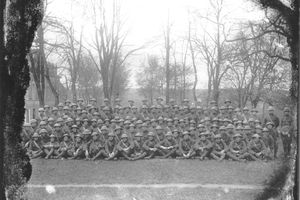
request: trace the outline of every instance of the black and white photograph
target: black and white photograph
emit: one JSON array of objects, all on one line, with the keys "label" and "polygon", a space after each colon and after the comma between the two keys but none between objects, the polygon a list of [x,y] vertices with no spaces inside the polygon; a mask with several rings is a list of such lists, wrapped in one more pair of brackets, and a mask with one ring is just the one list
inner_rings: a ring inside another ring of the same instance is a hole
[{"label": "black and white photograph", "polygon": [[0,11],[0,163],[0,200],[298,200],[298,193],[299,93],[299,0],[0,0]]}]

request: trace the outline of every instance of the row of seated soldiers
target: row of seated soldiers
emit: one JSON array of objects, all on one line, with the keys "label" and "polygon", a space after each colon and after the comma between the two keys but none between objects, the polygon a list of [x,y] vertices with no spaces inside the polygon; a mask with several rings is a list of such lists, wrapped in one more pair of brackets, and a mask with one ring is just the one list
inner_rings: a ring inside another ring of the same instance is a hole
[{"label": "row of seated soldiers", "polygon": [[39,122],[34,119],[30,123],[25,123],[22,135],[24,148],[31,158],[80,159],[87,159],[91,160],[104,159],[108,160],[117,159],[122,159],[135,160],[145,158],[147,159],[156,157],[165,158],[187,158],[212,159],[221,160],[226,159],[239,161],[254,160],[268,160],[276,158],[278,149],[277,142],[279,134],[273,122],[269,120],[265,125],[257,120],[242,121],[226,119],[227,120],[212,119],[207,117],[198,124],[192,119],[162,118],[157,119],[148,119],[144,121],[139,119],[128,117],[124,121],[122,118],[114,117],[116,118],[103,120],[95,118],[74,119],[70,118],[65,119],[59,118],[55,121],[49,118]]}]

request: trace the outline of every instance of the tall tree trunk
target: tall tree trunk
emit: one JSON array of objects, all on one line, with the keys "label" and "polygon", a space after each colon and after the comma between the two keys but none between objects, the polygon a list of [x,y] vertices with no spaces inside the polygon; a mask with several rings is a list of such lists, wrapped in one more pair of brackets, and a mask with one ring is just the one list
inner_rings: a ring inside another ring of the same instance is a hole
[{"label": "tall tree trunk", "polygon": [[45,76],[48,84],[54,97],[55,101],[55,105],[56,107],[59,103],[59,94],[53,84],[50,78],[49,71],[49,69],[47,65],[46,66],[46,72]]},{"label": "tall tree trunk", "polygon": [[[31,167],[29,158],[21,146],[21,132],[24,119],[25,109],[24,110],[25,102],[24,98],[30,81],[28,62],[26,58],[32,43],[36,29],[42,18],[42,11],[38,8],[42,5],[40,0],[25,1],[21,0],[10,1],[7,12],[6,25],[3,24],[3,11],[6,1],[1,1],[1,37],[0,56],[1,54],[0,79],[1,83],[0,85],[1,89],[0,98],[1,102],[0,111],[1,118],[0,123],[0,134],[2,139],[1,149],[6,148],[1,153],[1,159],[4,154],[4,164],[0,165],[4,168],[2,175],[5,176],[0,180],[2,188],[5,184],[8,199],[24,199],[24,185],[29,179],[31,175]],[[3,35],[4,25],[6,28],[6,46],[4,46]],[[7,199],[3,194],[4,190],[1,190],[1,199]],[[5,49],[6,60],[4,60],[3,50]]]},{"label": "tall tree trunk", "polygon": [[165,62],[166,68],[166,103],[169,103],[170,93],[170,62],[169,64],[170,56],[170,30],[169,19],[169,15],[168,17],[167,31],[166,36],[166,42],[165,46],[166,50],[166,64]]}]

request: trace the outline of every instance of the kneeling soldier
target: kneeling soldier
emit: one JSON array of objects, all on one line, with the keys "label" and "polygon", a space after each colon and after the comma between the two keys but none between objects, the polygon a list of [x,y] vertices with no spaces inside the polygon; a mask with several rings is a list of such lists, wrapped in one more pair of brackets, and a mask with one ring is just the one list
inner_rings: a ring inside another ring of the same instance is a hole
[{"label": "kneeling soldier", "polygon": [[183,134],[183,140],[182,138],[179,142],[179,150],[177,150],[177,155],[181,156],[179,157],[182,158],[187,159],[193,157],[195,154],[194,147],[194,143],[195,143],[191,138],[188,131],[184,131]]},{"label": "kneeling soldier", "polygon": [[178,145],[171,132],[167,132],[165,139],[158,144],[157,147],[159,152],[162,156],[162,158],[176,157],[176,151],[178,147]]},{"label": "kneeling soldier", "polygon": [[226,144],[223,140],[220,134],[217,134],[214,138],[215,140],[214,141],[212,150],[211,155],[212,158],[220,161],[224,159],[226,154],[227,149],[227,145]]},{"label": "kneeling soldier", "polygon": [[236,161],[246,161],[244,160],[249,154],[247,152],[247,147],[246,142],[242,140],[242,136],[238,133],[233,136],[233,142],[232,140],[229,146],[229,151],[227,153],[228,157]]},{"label": "kneeling soldier", "polygon": [[146,156],[146,152],[144,152],[143,145],[143,138],[142,140],[143,134],[139,132],[135,135],[133,143],[133,152],[131,160],[136,160],[141,159]]},{"label": "kneeling soldier", "polygon": [[118,144],[117,146],[118,148],[119,155],[123,157],[128,160],[131,160],[131,156],[133,151],[132,152],[133,148],[133,144],[128,138],[127,134],[122,134],[121,136],[121,140]]},{"label": "kneeling soldier", "polygon": [[58,156],[59,143],[57,142],[56,141],[56,136],[53,134],[51,134],[50,137],[50,142],[48,143],[44,146],[44,150],[46,155],[45,159],[54,158],[57,156]]}]

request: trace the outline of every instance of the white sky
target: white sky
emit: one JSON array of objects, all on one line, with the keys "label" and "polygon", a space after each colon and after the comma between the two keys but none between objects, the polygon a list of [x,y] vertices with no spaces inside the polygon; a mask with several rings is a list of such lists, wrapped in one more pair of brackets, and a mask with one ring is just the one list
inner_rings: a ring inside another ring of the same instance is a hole
[{"label": "white sky", "polygon": [[[209,0],[120,0],[124,19],[126,19],[124,29],[129,31],[127,38],[127,44],[132,48],[141,46],[152,41],[153,45],[148,45],[146,48],[129,58],[127,62],[131,70],[130,87],[138,87],[136,83],[135,74],[142,62],[146,60],[147,55],[152,54],[156,54],[161,57],[163,50],[163,33],[167,18],[167,14],[169,9],[170,21],[172,23],[171,36],[171,41],[177,41],[176,45],[181,49],[180,44],[177,44],[180,39],[186,35],[188,24],[188,10],[197,10],[204,15],[208,12],[210,7]],[[73,20],[76,30],[79,34],[81,27],[85,27],[83,32],[85,41],[90,41],[93,31],[92,21],[89,17],[89,4],[90,0],[48,0],[50,3],[47,9],[49,15],[68,20]],[[245,22],[249,20],[256,20],[260,19],[264,16],[262,11],[255,7],[251,0],[224,0],[224,13],[229,15],[223,20],[230,26],[240,22]],[[206,67],[200,62],[198,62],[198,75],[199,83],[197,88],[201,89],[207,87],[207,80]],[[203,24],[208,31],[213,31],[214,27],[210,24]]]}]

